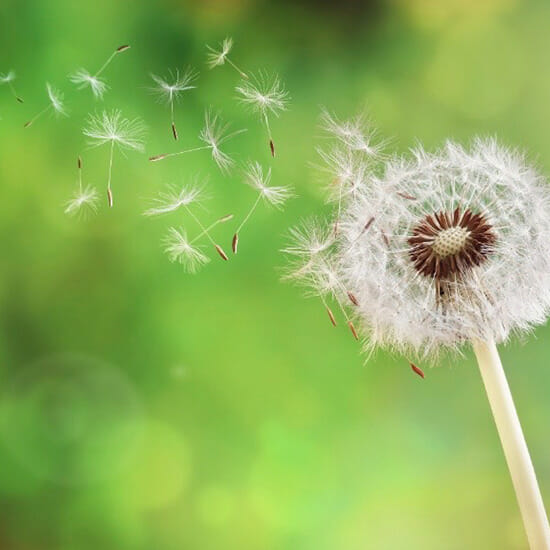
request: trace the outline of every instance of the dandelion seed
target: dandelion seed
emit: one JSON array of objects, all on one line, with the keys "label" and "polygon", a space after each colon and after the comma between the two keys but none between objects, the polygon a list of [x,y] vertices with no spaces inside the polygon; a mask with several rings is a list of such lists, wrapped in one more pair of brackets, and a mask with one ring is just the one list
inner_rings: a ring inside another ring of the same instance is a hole
[{"label": "dandelion seed", "polygon": [[265,125],[268,136],[270,148],[272,156],[275,156],[275,147],[273,139],[269,120],[269,116],[272,115],[277,117],[288,108],[289,94],[284,88],[278,76],[265,73],[259,73],[247,81],[243,81],[236,89],[240,97],[240,101],[247,106],[254,112],[258,114]]},{"label": "dandelion seed", "polygon": [[13,82],[16,78],[16,75],[14,71],[11,70],[7,73],[0,73],[0,85],[7,84],[14,98],[20,103],[24,103],[23,99],[18,95],[15,89]]},{"label": "dandelion seed", "polygon": [[60,91],[48,83],[46,83],[46,87],[49,103],[45,108],[34,116],[34,117],[24,124],[24,127],[28,127],[32,125],[37,119],[49,110],[53,110],[55,114],[63,116],[68,116],[65,106],[64,101],[64,94]]},{"label": "dandelion seed", "polygon": [[170,261],[182,264],[187,272],[192,273],[196,273],[199,268],[211,260],[197,247],[191,244],[184,229],[177,229],[171,226],[168,231],[168,234],[164,240],[165,252],[168,254]]},{"label": "dandelion seed", "polygon": [[258,195],[255,201],[235,232],[232,242],[232,251],[237,254],[237,250],[240,232],[252,215],[262,199],[268,204],[280,210],[284,204],[293,194],[289,187],[283,186],[274,186],[270,185],[271,179],[271,168],[265,174],[262,167],[258,162],[249,162],[245,171],[245,183],[257,191]]},{"label": "dandelion seed", "polygon": [[70,200],[66,202],[64,213],[71,216],[79,215],[85,217],[89,214],[94,214],[97,212],[99,197],[96,189],[90,185],[84,186],[82,180],[82,162],[81,157],[78,157],[77,165],[78,171],[78,187]]},{"label": "dandelion seed", "polygon": [[128,45],[124,45],[117,48],[109,57],[96,73],[92,74],[85,69],[78,69],[74,74],[69,77],[70,81],[78,86],[78,89],[83,89],[87,87],[91,89],[93,94],[96,99],[101,99],[109,87],[103,79],[99,78],[99,76],[109,65],[116,55],[125,51],[131,47]]},{"label": "dandelion seed", "polygon": [[209,110],[205,112],[205,123],[199,135],[199,139],[207,145],[184,150],[179,152],[162,154],[150,157],[149,160],[153,162],[159,161],[167,158],[203,150],[211,150],[212,159],[223,173],[227,173],[234,163],[233,159],[226,153],[220,149],[221,145],[237,135],[246,131],[244,129],[229,133],[228,132],[230,125],[221,121],[220,116]]},{"label": "dandelion seed", "polygon": [[154,216],[172,213],[181,210],[185,211],[195,222],[202,231],[192,240],[180,239],[180,248],[175,247],[178,241],[178,235],[182,234],[181,232],[172,228],[172,248],[166,251],[173,257],[177,258],[176,250],[178,250],[184,260],[187,256],[195,257],[193,251],[187,245],[191,246],[204,236],[208,239],[222,259],[228,260],[227,256],[220,245],[214,241],[211,232],[217,225],[225,223],[233,219],[233,214],[228,214],[218,219],[206,228],[190,208],[191,206],[199,205],[204,197],[204,184],[197,179],[189,185],[185,185],[180,188],[172,185],[166,187],[166,191],[161,192],[158,197],[154,201],[154,205],[143,213],[147,216]]},{"label": "dandelion seed", "polygon": [[91,115],[88,117],[87,124],[83,130],[83,134],[89,138],[89,143],[90,147],[98,147],[108,143],[110,146],[110,151],[107,186],[107,194],[109,207],[113,207],[113,196],[111,186],[114,150],[115,146],[122,150],[133,150],[142,152],[144,149],[144,141],[145,127],[140,119],[136,119],[130,120],[122,117],[121,111],[114,110],[110,112],[104,111],[100,114],[96,115]]},{"label": "dandelion seed", "polygon": [[249,78],[247,74],[236,66],[228,57],[233,45],[233,39],[227,36],[219,46],[218,50],[214,49],[207,45],[209,52],[207,55],[207,64],[211,70],[212,69],[218,66],[224,65],[226,62],[237,71],[242,78],[247,79]]},{"label": "dandelion seed", "polygon": [[165,79],[151,73],[151,77],[157,85],[150,90],[158,97],[159,101],[165,102],[170,105],[171,121],[171,128],[174,139],[178,140],[178,135],[175,122],[174,113],[174,103],[179,100],[183,92],[197,88],[192,84],[199,75],[193,69],[188,68],[180,75],[179,70],[170,73]]}]

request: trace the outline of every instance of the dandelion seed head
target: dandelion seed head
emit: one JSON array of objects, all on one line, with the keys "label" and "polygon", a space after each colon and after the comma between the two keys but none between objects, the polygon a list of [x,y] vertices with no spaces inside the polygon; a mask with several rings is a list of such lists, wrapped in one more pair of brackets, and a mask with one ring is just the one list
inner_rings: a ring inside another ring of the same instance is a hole
[{"label": "dandelion seed head", "polygon": [[157,85],[150,90],[157,96],[160,102],[161,101],[169,103],[176,101],[180,98],[183,92],[196,88],[197,87],[191,84],[198,78],[198,74],[196,71],[189,67],[182,74],[177,68],[175,71],[171,71],[167,77],[161,77],[151,73],[151,77]]},{"label": "dandelion seed head", "polygon": [[207,56],[207,64],[211,70],[217,66],[225,64],[226,59],[232,48],[233,44],[233,39],[227,36],[220,45],[218,50],[210,47],[211,46],[207,46],[209,52]]},{"label": "dandelion seed head", "polygon": [[288,108],[289,96],[277,74],[270,75],[266,73],[260,72],[247,80],[243,80],[236,88],[240,101],[254,111],[265,117],[269,114],[277,116]]},{"label": "dandelion seed head", "polygon": [[180,187],[173,185],[166,186],[166,190],[159,193],[158,197],[153,200],[153,206],[144,212],[144,216],[154,216],[166,214],[173,212],[183,207],[189,206],[192,204],[199,204],[204,198],[204,184],[198,181]]},{"label": "dandelion seed head", "polygon": [[169,257],[170,261],[182,264],[186,272],[191,273],[196,273],[200,267],[210,261],[209,257],[204,254],[199,248],[191,244],[184,229],[183,228],[177,229],[170,226],[168,233],[163,242],[164,246],[164,250]]},{"label": "dandelion seed head", "polygon": [[94,187],[89,185],[81,189],[78,189],[73,195],[70,200],[66,202],[64,213],[71,216],[75,216],[79,215],[84,216],[88,214],[95,214],[98,208],[99,198],[97,191]]},{"label": "dandelion seed head", "polygon": [[66,116],[67,114],[66,109],[64,103],[64,94],[50,84],[46,82],[46,87],[49,100],[52,107],[56,113],[62,115]]},{"label": "dandelion seed head", "polygon": [[245,171],[245,183],[259,192],[262,198],[269,204],[277,208],[281,208],[287,200],[293,196],[292,190],[286,186],[274,186],[270,185],[271,181],[271,167],[265,173],[260,163],[256,162],[249,162]]},{"label": "dandelion seed head", "polygon": [[105,81],[98,77],[89,73],[86,69],[80,69],[69,77],[70,81],[78,86],[78,89],[83,89],[86,87],[90,87],[95,98],[102,99],[104,94],[108,90],[108,86]]},{"label": "dandelion seed head", "polygon": [[144,143],[145,127],[142,121],[138,118],[131,120],[124,118],[119,110],[114,110],[110,112],[106,111],[88,117],[87,124],[82,132],[89,138],[89,144],[91,147],[100,146],[106,143],[111,143],[115,144],[120,148],[134,150],[142,152],[144,149]]},{"label": "dandelion seed head", "polygon": [[[493,139],[475,139],[469,149],[449,140],[440,150],[431,153],[419,145],[405,156],[364,161],[363,183],[343,198],[338,219],[339,229],[332,245],[321,237],[330,233],[333,222],[292,232],[293,244],[286,250],[296,261],[291,274],[320,293],[332,292],[341,303],[349,303],[345,297],[351,293],[359,304],[353,308],[368,339],[367,347],[379,346],[427,358],[445,350],[459,350],[462,344],[473,339],[502,342],[515,333],[522,333],[545,321],[550,311],[550,191],[546,182],[519,152],[502,146]],[[343,123],[331,128],[340,146],[356,152],[353,139],[354,123]],[[366,156],[371,154],[362,150],[357,154]]]}]

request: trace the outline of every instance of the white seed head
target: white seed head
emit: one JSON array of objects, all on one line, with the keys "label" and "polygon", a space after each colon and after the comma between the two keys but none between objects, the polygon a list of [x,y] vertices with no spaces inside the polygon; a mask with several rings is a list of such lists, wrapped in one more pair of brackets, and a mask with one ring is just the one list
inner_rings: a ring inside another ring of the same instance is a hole
[{"label": "white seed head", "polygon": [[[355,192],[344,197],[338,219],[338,230],[334,243],[321,246],[322,236],[330,233],[334,220],[315,229],[293,231],[294,244],[286,250],[301,261],[294,265],[291,275],[311,285],[321,294],[331,287],[341,303],[347,303],[345,295],[351,292],[358,304],[351,307],[360,320],[369,347],[379,346],[428,357],[444,350],[455,350],[471,339],[505,341],[513,333],[521,333],[545,321],[550,311],[550,190],[547,183],[525,160],[522,154],[501,146],[493,139],[476,139],[469,150],[449,140],[438,152],[430,153],[419,146],[408,155],[366,164],[368,168]],[[339,145],[355,151],[354,141],[346,137],[355,124],[350,121],[332,129]],[[308,253],[308,235],[312,251],[320,248],[319,254]]]},{"label": "white seed head", "polygon": [[5,73],[0,73],[0,84],[6,84],[11,82],[15,80],[16,76],[15,72],[11,70],[9,72]]},{"label": "white seed head", "polygon": [[95,214],[98,208],[99,198],[97,191],[94,187],[89,185],[81,189],[78,189],[73,195],[70,200],[66,202],[64,213],[71,216],[85,216],[88,214]]},{"label": "white seed head", "polygon": [[47,94],[52,107],[56,113],[60,115],[67,116],[66,109],[64,103],[64,94],[60,91],[48,83],[46,83]]},{"label": "white seed head", "polygon": [[270,185],[271,179],[271,167],[264,173],[262,166],[257,162],[249,162],[244,173],[245,179],[245,183],[259,192],[262,198],[269,204],[280,209],[288,199],[293,196],[292,190],[287,186],[274,186]]},{"label": "white seed head", "polygon": [[240,84],[236,88],[240,101],[251,109],[259,114],[264,118],[270,114],[277,116],[288,108],[288,103],[290,98],[280,79],[276,74],[271,75],[261,72],[253,75],[247,80],[242,80]]},{"label": "white seed head", "polygon": [[144,143],[145,127],[142,121],[138,118],[131,120],[124,118],[119,110],[114,110],[110,112],[104,111],[99,114],[89,116],[83,132],[89,139],[89,145],[92,147],[100,146],[107,143],[114,143],[121,149],[128,149],[142,152],[144,149]]},{"label": "white seed head", "polygon": [[170,261],[182,264],[186,272],[190,273],[194,273],[203,265],[211,260],[197,247],[192,245],[188,238],[186,233],[183,228],[178,229],[170,227],[167,235],[164,240],[164,251],[168,254]]},{"label": "white seed head", "polygon": [[186,207],[192,204],[198,204],[204,198],[204,184],[197,180],[190,184],[179,187],[172,185],[166,186],[166,190],[159,193],[159,196],[153,200],[153,206],[144,212],[144,216],[154,216],[166,214],[173,212],[183,207]]},{"label": "white seed head", "polygon": [[98,77],[91,74],[86,69],[79,69],[69,77],[71,82],[78,86],[78,89],[90,88],[95,98],[102,99],[104,94],[109,88],[105,81]]},{"label": "white seed head", "polygon": [[161,77],[151,73],[151,77],[157,85],[150,90],[158,97],[159,101],[170,103],[178,100],[183,92],[196,88],[197,87],[191,84],[198,78],[198,73],[193,69],[189,67],[180,74],[179,70],[171,71],[167,77]]},{"label": "white seed head", "polygon": [[232,48],[233,44],[233,39],[227,36],[219,46],[219,49],[215,49],[207,45],[209,52],[207,56],[207,64],[209,67],[211,69],[224,64],[226,61],[226,59]]},{"label": "white seed head", "polygon": [[223,122],[218,114],[214,113],[211,109],[205,112],[205,121],[204,126],[199,135],[199,139],[209,146],[211,150],[212,157],[215,162],[222,172],[228,172],[234,163],[233,159],[226,153],[219,148],[224,142],[247,130],[240,130],[229,133],[230,124]]}]

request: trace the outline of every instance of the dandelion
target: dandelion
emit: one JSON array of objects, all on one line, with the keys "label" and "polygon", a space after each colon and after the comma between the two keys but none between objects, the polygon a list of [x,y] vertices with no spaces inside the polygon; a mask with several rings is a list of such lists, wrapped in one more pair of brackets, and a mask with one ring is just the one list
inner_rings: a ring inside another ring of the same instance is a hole
[{"label": "dandelion", "polygon": [[233,218],[232,214],[219,218],[206,228],[190,207],[199,205],[204,198],[204,184],[196,180],[189,185],[180,187],[169,185],[153,202],[153,206],[144,212],[144,216],[155,216],[168,214],[181,210],[185,211],[199,227],[201,231],[190,241],[185,230],[170,227],[168,235],[165,240],[165,250],[171,261],[182,263],[188,272],[193,273],[203,264],[210,260],[195,244],[203,237],[206,237],[222,259],[227,261],[228,257],[222,247],[212,237],[211,232],[217,225],[225,223]]},{"label": "dandelion", "polygon": [[228,56],[233,46],[233,39],[227,36],[219,46],[219,49],[215,49],[207,45],[209,52],[207,56],[207,64],[211,70],[212,69],[218,66],[224,65],[226,62],[237,71],[242,78],[247,79],[249,78],[247,74],[239,68],[230,60]]},{"label": "dandelion", "polygon": [[77,165],[78,171],[78,188],[69,201],[67,201],[65,208],[64,213],[72,216],[81,215],[84,217],[88,214],[95,214],[97,210],[99,198],[96,189],[89,185],[84,186],[82,179],[82,162],[81,157],[78,157]]},{"label": "dandelion", "polygon": [[262,167],[258,162],[249,162],[245,172],[245,183],[257,191],[258,195],[248,212],[238,227],[232,239],[232,247],[233,253],[237,253],[239,234],[242,229],[254,212],[261,200],[277,209],[281,209],[285,202],[292,196],[292,192],[289,187],[283,186],[274,186],[270,185],[271,179],[271,168],[265,174]]},{"label": "dandelion", "polygon": [[24,124],[24,127],[28,127],[32,125],[37,119],[49,110],[53,110],[55,114],[63,116],[68,116],[65,106],[64,101],[64,94],[60,91],[48,83],[46,83],[46,88],[49,101],[48,105],[44,109],[39,112],[31,119]]},{"label": "dandelion", "polygon": [[74,74],[69,77],[70,81],[78,86],[78,89],[83,89],[89,86],[95,98],[102,99],[104,94],[109,87],[103,79],[99,78],[100,74],[105,70],[114,58],[114,57],[130,48],[130,45],[124,45],[119,47],[114,51],[100,68],[98,71],[93,74],[89,73],[86,69],[79,69]]},{"label": "dandelion", "polygon": [[212,159],[223,173],[227,173],[234,163],[233,159],[226,153],[221,150],[221,145],[237,135],[247,131],[243,129],[232,132],[229,132],[230,124],[222,122],[219,114],[215,114],[210,110],[205,111],[205,121],[204,126],[199,134],[199,138],[205,145],[184,150],[177,152],[158,155],[150,157],[149,160],[153,162],[159,161],[167,158],[203,150],[211,150]]},{"label": "dandelion", "polygon": [[284,88],[278,76],[265,73],[259,73],[248,81],[243,81],[236,89],[240,97],[240,101],[247,106],[254,112],[258,114],[265,125],[268,136],[270,148],[272,156],[275,156],[275,147],[272,135],[269,119],[270,115],[278,117],[281,112],[288,110],[289,94]]},{"label": "dandelion", "polygon": [[90,147],[98,147],[105,144],[110,144],[110,151],[108,175],[107,190],[108,203],[111,208],[113,205],[113,198],[111,186],[113,158],[115,145],[122,151],[127,150],[133,150],[141,152],[144,150],[144,141],[145,127],[140,119],[136,119],[130,120],[122,117],[121,111],[114,110],[110,112],[104,111],[98,115],[90,115],[86,126],[83,130],[84,135],[88,137]]},{"label": "dandelion", "polygon": [[24,102],[22,98],[18,95],[15,89],[13,82],[16,78],[16,75],[14,71],[11,70],[7,73],[0,73],[0,85],[7,84],[12,94],[16,100],[20,103]]},{"label": "dandelion", "polygon": [[[526,161],[522,154],[501,146],[494,140],[475,139],[469,150],[449,140],[439,151],[431,154],[418,145],[409,155],[376,162],[366,161],[367,170],[353,192],[343,199],[339,234],[314,262],[301,239],[290,249],[300,261],[293,266],[291,275],[322,293],[333,287],[338,300],[349,305],[361,325],[368,350],[378,346],[425,358],[471,345],[476,356],[507,460],[532,549],[550,547],[550,531],[533,467],[497,350],[496,345],[545,321],[550,311],[550,193],[547,183]],[[335,140],[349,150],[356,150],[355,126],[351,123],[333,128]],[[326,271],[327,264],[334,280],[329,281]]]},{"label": "dandelion", "polygon": [[157,85],[152,90],[157,96],[160,101],[168,103],[170,107],[171,117],[171,126],[174,139],[178,141],[178,135],[175,122],[174,111],[174,104],[180,97],[183,92],[197,87],[191,84],[195,81],[199,74],[192,69],[188,67],[181,76],[178,70],[177,70],[166,78],[162,78],[151,73],[151,77]]}]

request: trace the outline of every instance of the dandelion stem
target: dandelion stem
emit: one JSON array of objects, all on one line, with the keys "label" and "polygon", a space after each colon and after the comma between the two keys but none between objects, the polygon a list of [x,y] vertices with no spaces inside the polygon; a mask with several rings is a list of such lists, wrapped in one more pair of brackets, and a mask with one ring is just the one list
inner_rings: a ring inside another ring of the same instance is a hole
[{"label": "dandelion stem", "polygon": [[22,98],[18,96],[14,86],[12,82],[8,82],[8,85],[12,94],[16,100],[20,103],[22,103],[24,102]]},{"label": "dandelion stem", "polygon": [[118,50],[115,50],[109,57],[97,72],[92,76],[97,77],[107,68],[107,67],[118,53]]},{"label": "dandelion stem", "polygon": [[112,207],[113,205],[112,192],[111,188],[112,168],[113,163],[114,145],[114,141],[111,141],[110,156],[109,164],[108,179],[107,190],[109,206]]},{"label": "dandelion stem", "polygon": [[52,107],[52,105],[49,105],[35,115],[34,117],[24,124],[24,126],[25,128],[31,126],[35,121]]},{"label": "dandelion stem", "polygon": [[497,429],[499,434],[525,527],[531,550],[550,550],[550,528],[533,466],[519,420],[510,390],[495,343],[491,341],[486,343],[474,340],[473,347],[479,366]]},{"label": "dandelion stem", "polygon": [[275,148],[273,140],[268,116],[266,111],[264,109],[263,115],[264,121],[265,123],[268,136],[271,153],[274,158],[275,155]]},{"label": "dandelion stem", "polygon": [[246,216],[245,217],[235,232],[236,233],[238,234],[249,219],[257,207],[261,199],[262,195],[260,194],[259,194],[256,200]]},{"label": "dandelion stem", "polygon": [[198,218],[196,217],[188,206],[184,206],[186,210],[199,226],[204,234],[212,244],[222,259],[226,261],[228,260],[228,256],[218,244],[214,241],[209,232],[209,228],[205,228]]},{"label": "dandelion stem", "polygon": [[187,206],[185,206],[185,209],[188,213],[199,226],[202,231],[201,235],[204,234],[214,246],[218,246],[212,238],[209,232],[211,228],[205,228],[204,226],[201,222],[193,213],[191,209]]},{"label": "dandelion stem", "polygon": [[248,75],[243,71],[234,63],[227,57],[226,58],[227,63],[233,67],[240,75],[242,78],[249,79]]},{"label": "dandelion stem", "polygon": [[191,240],[189,244],[192,244],[199,240],[201,237],[209,233],[209,231],[221,223],[223,223],[227,221],[233,217],[233,215],[228,215],[215,221],[210,225],[202,230],[198,235]]},{"label": "dandelion stem", "polygon": [[205,145],[207,146],[202,146],[195,148],[177,152],[173,153],[164,154],[152,157],[149,158],[150,161],[155,161],[162,160],[169,157],[172,157],[184,154],[198,151],[208,149],[212,149],[212,145]]}]

